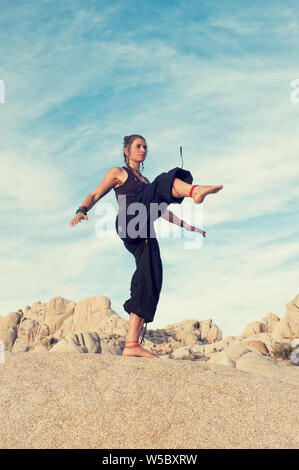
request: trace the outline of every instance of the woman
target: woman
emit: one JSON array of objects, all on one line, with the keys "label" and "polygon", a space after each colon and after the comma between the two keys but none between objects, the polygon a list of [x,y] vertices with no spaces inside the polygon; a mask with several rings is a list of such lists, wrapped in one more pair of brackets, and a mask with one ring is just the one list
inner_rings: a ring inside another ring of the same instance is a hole
[{"label": "woman", "polygon": [[[113,188],[119,205],[118,214],[116,220],[116,229],[127,250],[131,252],[135,258],[136,268],[131,281],[131,298],[124,303],[124,308],[130,316],[127,340],[123,352],[123,356],[133,356],[153,358],[159,357],[142,348],[139,342],[139,338],[143,325],[153,321],[162,286],[162,263],[153,223],[160,215],[167,220],[186,229],[199,232],[205,237],[205,232],[188,224],[166,209],[167,205],[174,203],[180,204],[185,197],[191,197],[196,204],[202,203],[207,194],[215,193],[222,189],[222,185],[212,186],[192,185],[193,178],[190,172],[177,167],[165,173],[158,175],[152,183],[140,173],[140,164],[144,162],[147,155],[147,146],[146,141],[142,136],[136,134],[124,137],[124,151],[125,166],[112,168],[108,171],[100,185],[88,195],[69,224],[74,226],[83,219],[88,220],[87,213],[97,202]],[[138,218],[138,223],[132,224],[136,218],[133,204],[139,208],[142,216]],[[151,211],[154,205],[159,208],[158,212]]]}]

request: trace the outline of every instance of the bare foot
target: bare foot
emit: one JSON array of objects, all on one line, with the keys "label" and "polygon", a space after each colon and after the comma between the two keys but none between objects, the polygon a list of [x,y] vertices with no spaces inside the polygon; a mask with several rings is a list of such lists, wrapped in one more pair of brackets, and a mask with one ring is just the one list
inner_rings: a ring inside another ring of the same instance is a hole
[{"label": "bare foot", "polygon": [[155,358],[159,359],[159,356],[153,354],[143,348],[138,344],[140,343],[136,343],[136,345],[133,345],[128,348],[128,346],[124,348],[122,355],[122,356],[131,357],[140,357]]},{"label": "bare foot", "polygon": [[217,193],[219,191],[223,188],[223,185],[208,186],[206,185],[200,185],[196,187],[195,187],[192,194],[192,197],[195,203],[198,204],[203,202],[205,197],[209,194],[213,193]]}]

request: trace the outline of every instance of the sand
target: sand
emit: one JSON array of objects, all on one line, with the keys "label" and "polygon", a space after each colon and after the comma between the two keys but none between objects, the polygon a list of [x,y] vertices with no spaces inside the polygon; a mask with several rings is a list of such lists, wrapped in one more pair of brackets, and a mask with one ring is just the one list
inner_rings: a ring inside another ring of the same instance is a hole
[{"label": "sand", "polygon": [[299,448],[299,367],[281,363],[276,374],[272,376],[257,375],[222,366],[211,365],[198,361],[134,358],[94,354],[41,352],[17,353],[6,352],[4,364],[0,364],[0,418],[0,448],[5,449],[216,449],[250,449]]}]

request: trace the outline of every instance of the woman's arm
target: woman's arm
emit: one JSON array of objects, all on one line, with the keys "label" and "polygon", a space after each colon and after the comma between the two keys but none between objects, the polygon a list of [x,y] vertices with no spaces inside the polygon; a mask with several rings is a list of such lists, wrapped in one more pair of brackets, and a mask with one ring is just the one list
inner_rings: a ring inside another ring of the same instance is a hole
[{"label": "woman's arm", "polygon": [[87,212],[104,196],[119,182],[121,172],[119,167],[113,167],[108,171],[103,180],[96,189],[91,192],[82,203],[83,206],[87,207]]},{"label": "woman's arm", "polygon": [[161,216],[161,217],[170,222],[181,227],[187,229],[185,230],[195,231],[201,233],[205,238],[206,232],[202,230],[191,225],[179,218],[174,214],[167,209],[166,209]]},{"label": "woman's arm", "polygon": [[181,227],[183,226],[184,221],[176,216],[176,215],[171,212],[167,209],[161,215],[162,219],[163,218],[171,223],[172,223]]},{"label": "woman's arm", "polygon": [[[85,209],[84,210],[88,211],[104,196],[119,182],[121,173],[121,169],[118,167],[112,167],[106,174],[103,180],[98,187],[93,190],[85,199],[80,207]],[[83,218],[88,220],[87,216],[82,213],[77,213],[70,223],[71,227],[75,225]]]}]

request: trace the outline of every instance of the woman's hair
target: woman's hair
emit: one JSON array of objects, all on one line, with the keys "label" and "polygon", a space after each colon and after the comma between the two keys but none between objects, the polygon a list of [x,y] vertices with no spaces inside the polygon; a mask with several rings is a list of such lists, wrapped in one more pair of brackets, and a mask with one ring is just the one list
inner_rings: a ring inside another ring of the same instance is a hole
[{"label": "woman's hair", "polygon": [[[135,139],[138,138],[142,138],[145,142],[146,140],[143,136],[136,134],[132,134],[134,135],[125,136],[124,139],[123,148],[128,147],[129,150],[130,148],[130,147]],[[123,151],[125,163],[127,158],[124,151]]]}]

